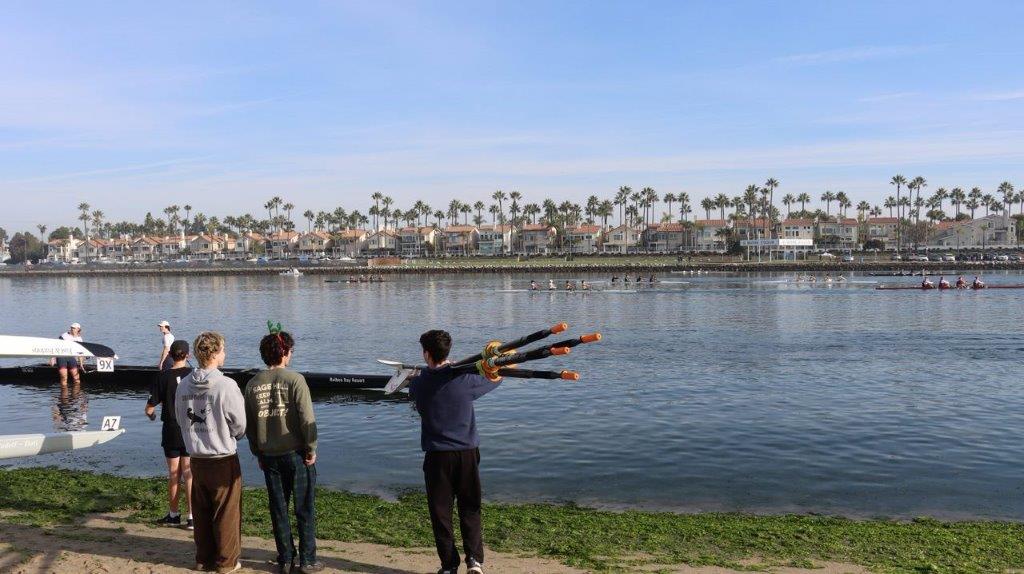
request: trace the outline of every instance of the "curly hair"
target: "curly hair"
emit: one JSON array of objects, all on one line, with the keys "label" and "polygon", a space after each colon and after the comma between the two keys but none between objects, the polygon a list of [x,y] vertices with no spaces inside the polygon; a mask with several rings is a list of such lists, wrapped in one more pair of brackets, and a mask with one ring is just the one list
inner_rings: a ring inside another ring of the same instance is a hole
[{"label": "curly hair", "polygon": [[261,357],[265,364],[269,367],[280,365],[285,357],[294,347],[294,340],[288,332],[282,331],[267,335],[262,338],[260,345],[260,351]]},{"label": "curly hair", "polygon": [[225,339],[221,334],[214,332],[202,332],[195,340],[193,346],[194,353],[201,366],[205,366],[210,363],[215,355],[225,348]]}]

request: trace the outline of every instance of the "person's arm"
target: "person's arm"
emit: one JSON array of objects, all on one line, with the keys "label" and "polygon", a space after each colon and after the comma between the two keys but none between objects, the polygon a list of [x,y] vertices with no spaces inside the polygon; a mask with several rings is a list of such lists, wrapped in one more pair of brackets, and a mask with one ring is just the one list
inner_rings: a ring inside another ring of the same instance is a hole
[{"label": "person's arm", "polygon": [[164,346],[160,356],[160,358],[157,364],[157,368],[160,369],[162,368],[163,364],[167,357],[169,353],[169,347]]},{"label": "person's arm", "polygon": [[244,400],[242,396],[241,391],[233,380],[227,379],[224,384],[226,385],[230,384],[224,398],[224,406],[223,410],[230,434],[238,440],[245,436],[247,424],[246,426],[247,421]]},{"label": "person's arm", "polygon": [[473,400],[477,399],[492,391],[500,385],[501,381],[497,382],[493,382],[482,376],[477,374],[471,374],[466,376],[466,383],[470,385],[470,390]]},{"label": "person's arm", "polygon": [[299,417],[300,431],[304,447],[304,458],[307,465],[315,464],[318,433],[314,410],[308,386],[304,378],[299,374],[299,381],[292,386],[294,404]]},{"label": "person's arm", "polygon": [[166,392],[161,383],[162,376],[158,375],[152,380],[150,387],[150,394],[145,409],[145,414],[152,420],[154,419],[155,407],[162,402],[161,397],[163,397],[165,392]]},{"label": "person's arm", "polygon": [[[246,416],[246,420],[256,420],[256,410],[255,397],[250,393],[251,383],[246,388],[243,396],[244,404],[244,411]],[[255,457],[259,460],[262,469],[262,462],[260,459],[260,453],[257,448],[256,425],[246,425],[245,433],[248,440],[250,450]]]}]

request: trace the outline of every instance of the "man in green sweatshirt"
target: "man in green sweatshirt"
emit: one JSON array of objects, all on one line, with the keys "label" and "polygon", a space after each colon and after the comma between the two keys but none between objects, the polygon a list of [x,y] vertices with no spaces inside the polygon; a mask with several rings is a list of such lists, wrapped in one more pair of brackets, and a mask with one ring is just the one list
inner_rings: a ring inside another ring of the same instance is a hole
[{"label": "man in green sweatshirt", "polygon": [[[317,428],[308,386],[303,376],[287,368],[291,360],[295,340],[286,332],[278,331],[264,337],[260,345],[261,356],[268,368],[249,380],[244,394],[248,425],[247,431],[250,447],[264,472],[277,551],[278,571],[282,573],[299,572],[303,574],[323,571],[324,565],[316,561],[315,520],[316,452]],[[297,553],[292,534],[288,512],[289,503],[293,498],[299,541]]]}]

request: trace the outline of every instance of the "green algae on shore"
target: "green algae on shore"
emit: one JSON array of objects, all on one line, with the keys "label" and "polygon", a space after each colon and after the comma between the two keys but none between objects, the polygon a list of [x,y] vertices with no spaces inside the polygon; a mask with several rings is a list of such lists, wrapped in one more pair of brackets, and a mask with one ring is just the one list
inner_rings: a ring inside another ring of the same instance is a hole
[{"label": "green algae on shore", "polygon": [[[693,514],[630,511],[620,512],[601,511],[570,505],[528,504],[486,504],[484,514],[487,545],[498,552],[520,552],[553,558],[571,565],[599,571],[625,570],[644,564],[688,564],[751,568],[750,559],[762,569],[773,565],[799,565],[821,560],[858,564],[879,572],[1000,572],[1024,566],[1024,524],[988,521],[945,522],[924,518],[912,521],[858,520],[831,517],[787,515],[769,516],[713,513]],[[128,512],[131,520],[148,521],[164,508],[164,478],[139,479],[51,468],[0,469],[0,521],[36,525],[63,524],[93,513]],[[376,543],[399,547],[430,547],[433,541],[423,495],[406,494],[393,503],[373,496],[322,489],[318,494],[318,537],[327,540]],[[249,487],[244,498],[244,533],[268,538],[271,531],[264,490]]]}]

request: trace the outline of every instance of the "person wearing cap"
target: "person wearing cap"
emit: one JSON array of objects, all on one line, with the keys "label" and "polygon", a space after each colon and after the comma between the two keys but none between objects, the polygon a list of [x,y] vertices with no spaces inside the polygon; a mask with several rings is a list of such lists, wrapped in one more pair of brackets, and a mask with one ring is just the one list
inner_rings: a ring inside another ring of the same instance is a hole
[{"label": "person wearing cap", "polygon": [[[67,386],[69,372],[75,385],[80,385],[79,370],[83,367],[81,358],[75,357],[58,357],[51,362],[57,366],[61,386]],[[81,335],[82,329],[80,324],[76,322],[71,324],[69,330],[59,336],[60,339],[73,342],[83,342]]]},{"label": "person wearing cap", "polygon": [[179,511],[180,485],[184,482],[186,499],[188,503],[189,513],[186,519],[186,529],[193,530],[193,523],[191,498],[192,476],[189,452],[185,447],[180,428],[175,415],[175,395],[180,380],[193,372],[187,363],[190,351],[188,343],[183,340],[176,340],[170,346],[169,355],[172,361],[171,367],[160,372],[151,384],[150,395],[145,408],[145,413],[151,420],[155,420],[155,406],[161,405],[162,436],[161,445],[164,452],[168,473],[168,514],[156,521],[158,525],[173,526],[181,526],[181,515]]},{"label": "person wearing cap", "polygon": [[168,321],[164,320],[157,324],[162,335],[163,346],[160,358],[158,362],[158,367],[161,371],[170,369],[174,361],[170,356],[170,348],[175,339],[174,335],[171,332],[171,327]]}]

